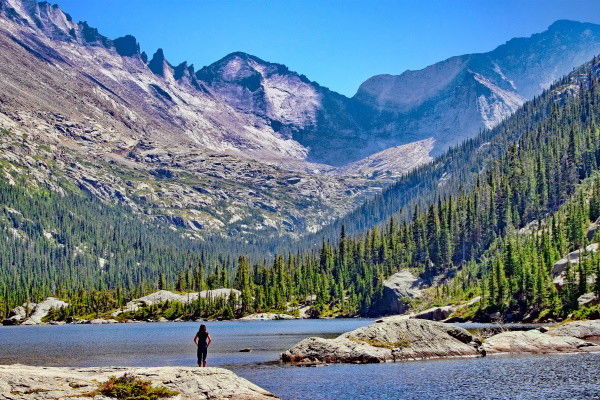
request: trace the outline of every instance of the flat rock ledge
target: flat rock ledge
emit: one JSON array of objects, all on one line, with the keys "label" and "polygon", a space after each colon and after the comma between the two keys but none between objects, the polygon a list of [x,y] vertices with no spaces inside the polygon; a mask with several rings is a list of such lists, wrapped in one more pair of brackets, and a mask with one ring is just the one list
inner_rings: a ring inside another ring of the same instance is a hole
[{"label": "flat rock ledge", "polygon": [[577,338],[600,343],[600,320],[590,320],[586,321],[575,321],[553,327],[548,331],[548,334],[553,335],[571,336]]},{"label": "flat rock ledge", "polygon": [[169,367],[136,368],[120,367],[82,368],[41,367],[17,365],[0,366],[0,400],[80,399],[111,400],[107,397],[99,395],[91,397],[87,394],[97,389],[99,382],[105,382],[110,376],[134,375],[146,380],[150,380],[154,385],[164,386],[180,393],[168,399],[177,400],[205,399],[210,400],[234,399],[245,400],[272,400],[278,397],[225,369],[217,368]]},{"label": "flat rock ledge", "polygon": [[516,331],[499,333],[487,339],[483,345],[483,348],[488,355],[504,353],[519,354],[541,354],[564,353],[600,352],[600,346],[591,342],[570,336],[563,336],[544,333],[538,330],[531,330],[529,331]]},{"label": "flat rock ledge", "polygon": [[389,318],[344,334],[334,339],[326,339],[314,337],[308,338],[300,342],[282,354],[281,358],[285,362],[303,365],[330,363],[375,363],[391,361],[418,360],[440,358],[467,357],[481,357],[480,343],[465,329],[442,323],[425,320],[402,318]]},{"label": "flat rock ledge", "polygon": [[582,352],[600,352],[600,346],[596,343],[600,338],[600,320],[591,320],[587,321],[575,321],[549,328],[544,328],[522,331],[503,332],[490,337],[485,342],[482,347],[486,354],[498,354],[502,353],[523,354],[579,353]]}]

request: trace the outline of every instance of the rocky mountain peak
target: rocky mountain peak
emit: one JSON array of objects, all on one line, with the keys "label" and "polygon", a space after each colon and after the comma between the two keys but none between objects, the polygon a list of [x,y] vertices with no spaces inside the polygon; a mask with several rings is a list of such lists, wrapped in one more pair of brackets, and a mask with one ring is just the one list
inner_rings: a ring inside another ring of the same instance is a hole
[{"label": "rocky mountain peak", "polygon": [[76,26],[69,15],[63,12],[58,5],[53,5],[47,2],[38,2],[34,0],[0,0],[0,14],[13,21],[26,26],[43,31],[48,36],[54,39],[63,40],[71,39]]},{"label": "rocky mountain peak", "polygon": [[159,48],[154,54],[152,58],[148,64],[148,68],[155,74],[162,77],[166,77],[166,72],[170,66],[166,59],[162,48]]},{"label": "rocky mountain peak", "polygon": [[432,154],[439,154],[448,148],[476,135],[483,128],[492,128],[512,113],[527,100],[540,93],[555,81],[600,52],[600,25],[564,20],[554,22],[546,31],[522,38],[515,38],[487,53],[469,54],[450,58],[416,71],[406,71],[399,75],[377,75],[363,82],[353,99],[377,111],[375,118],[380,122],[385,133],[396,138],[399,144],[430,137],[436,140]]},{"label": "rocky mountain peak", "polygon": [[130,57],[140,55],[140,46],[135,37],[131,35],[127,35],[113,40],[113,43],[118,54],[122,56]]},{"label": "rocky mountain peak", "polygon": [[229,54],[212,64],[201,69],[197,73],[197,78],[209,83],[222,82],[229,82],[247,86],[247,88],[253,91],[258,89],[258,81],[269,77],[273,75],[288,75],[307,83],[311,83],[304,76],[291,71],[284,65],[265,61],[258,57],[253,55],[238,51]]},{"label": "rocky mountain peak", "polygon": [[293,132],[315,124],[317,111],[321,102],[320,87],[316,84],[311,82],[303,76],[291,71],[284,65],[267,62],[258,57],[242,52],[233,52],[214,63],[199,70],[196,74],[196,78],[204,84],[210,92],[238,110],[255,114],[265,121],[275,130],[287,137]]},{"label": "rocky mountain peak", "polygon": [[264,62],[256,57],[240,52],[234,52],[224,57],[220,60],[208,66],[203,68],[197,72],[197,78],[208,83],[234,83],[252,92],[260,89],[261,85],[262,75],[256,67],[266,65]]},{"label": "rocky mountain peak", "polygon": [[99,33],[98,29],[90,26],[87,21],[83,21],[78,24],[80,28],[81,37],[86,44],[101,45],[108,48],[112,46],[112,41],[107,38]]},{"label": "rocky mountain peak", "polygon": [[564,19],[553,22],[547,29],[549,31],[561,31],[577,29],[596,26],[594,24]]}]

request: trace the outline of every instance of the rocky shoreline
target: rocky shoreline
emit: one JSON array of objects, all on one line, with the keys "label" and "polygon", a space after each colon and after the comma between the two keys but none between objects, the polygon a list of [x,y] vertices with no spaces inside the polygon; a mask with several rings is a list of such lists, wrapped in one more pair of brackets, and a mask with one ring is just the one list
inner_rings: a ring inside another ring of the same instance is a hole
[{"label": "rocky shoreline", "polygon": [[462,357],[482,357],[495,354],[536,354],[600,352],[600,320],[570,322],[553,328],[542,328],[525,331],[509,331],[496,334],[486,339],[477,337],[465,329],[444,323],[402,316],[383,319],[371,325],[348,332],[332,339],[313,337],[302,340],[281,355],[282,362],[300,365],[312,365],[334,363],[372,363]]},{"label": "rocky shoreline", "polygon": [[101,395],[91,395],[98,387],[99,383],[107,381],[110,377],[128,374],[149,381],[154,385],[163,386],[179,393],[172,400],[223,400],[227,399],[252,400],[272,400],[280,398],[227,370],[220,368],[166,367],[139,368],[117,367],[77,368],[55,367],[43,367],[19,365],[2,365],[0,369],[0,399],[7,400],[80,399],[93,398],[97,400],[109,399]]}]

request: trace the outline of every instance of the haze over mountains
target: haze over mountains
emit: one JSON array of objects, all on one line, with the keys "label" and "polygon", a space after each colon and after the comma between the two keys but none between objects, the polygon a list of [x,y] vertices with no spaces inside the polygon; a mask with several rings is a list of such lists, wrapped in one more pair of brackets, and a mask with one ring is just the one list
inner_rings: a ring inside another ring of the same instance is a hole
[{"label": "haze over mountains", "polygon": [[102,199],[126,204],[138,212],[170,222],[174,228],[200,238],[214,233],[247,239],[258,233],[262,237],[299,236],[318,230],[346,213],[404,173],[486,128],[491,128],[572,68],[600,53],[600,25],[559,20],[543,32],[528,38],[514,39],[488,53],[454,57],[418,71],[408,71],[400,75],[379,75],[366,80],[352,99],[332,91],[285,67],[239,51],[199,70],[186,63],[172,65],[160,49],[148,58],[132,35],[110,40],[86,23],[76,23],[56,6],[29,0],[0,0],[0,126],[11,131],[0,136],[2,174],[9,180],[44,183],[59,191],[77,186]]}]

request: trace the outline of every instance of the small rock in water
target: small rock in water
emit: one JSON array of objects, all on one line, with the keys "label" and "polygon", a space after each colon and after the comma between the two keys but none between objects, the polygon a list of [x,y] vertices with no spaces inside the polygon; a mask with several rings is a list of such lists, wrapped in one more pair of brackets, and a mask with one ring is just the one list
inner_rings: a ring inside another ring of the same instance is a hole
[{"label": "small rock in water", "polygon": [[241,352],[250,352],[253,350],[249,348],[245,348],[238,351]]}]

